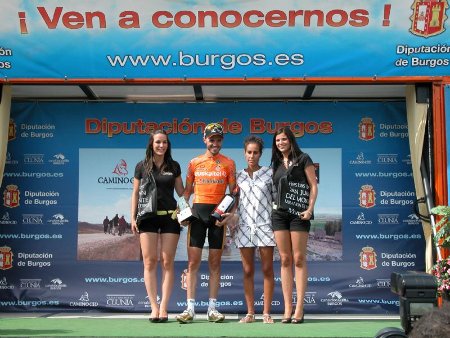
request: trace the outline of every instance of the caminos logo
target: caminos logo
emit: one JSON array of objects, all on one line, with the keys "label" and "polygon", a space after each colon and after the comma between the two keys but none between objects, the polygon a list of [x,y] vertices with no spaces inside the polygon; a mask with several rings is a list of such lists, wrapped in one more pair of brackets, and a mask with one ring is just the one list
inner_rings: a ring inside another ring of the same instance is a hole
[{"label": "caminos logo", "polygon": [[447,0],[442,0],[438,1],[434,0],[414,0],[414,1],[411,7],[413,13],[410,18],[412,22],[410,32],[415,35],[423,37],[429,37],[441,34],[445,30],[444,23],[446,21],[447,17],[445,12],[448,7]]},{"label": "caminos logo", "polygon": [[13,119],[11,119],[9,120],[8,133],[8,141],[12,141],[12,140],[16,139],[16,135],[17,131],[16,125]]},{"label": "caminos logo", "polygon": [[56,153],[58,154],[53,155],[52,159],[51,159],[48,161],[54,165],[64,165],[70,161],[65,157],[65,155],[61,153]]},{"label": "caminos logo", "polygon": [[359,139],[360,139],[364,141],[369,141],[374,139],[375,135],[374,136],[375,130],[375,126],[371,118],[365,117],[367,118],[362,118],[361,121],[358,126],[359,134]]},{"label": "caminos logo", "polygon": [[63,214],[59,213],[58,214],[54,214],[51,219],[47,221],[49,223],[53,225],[62,225],[69,222],[64,216]]},{"label": "caminos logo", "polygon": [[2,277],[4,278],[0,279],[0,290],[10,290],[15,288],[14,285],[9,285],[7,281],[6,277]]},{"label": "caminos logo", "polygon": [[107,176],[99,177],[98,179],[98,183],[103,184],[129,184],[133,182],[133,177],[128,177],[127,162],[123,159],[121,159],[115,166],[112,172],[115,176]]},{"label": "caminos logo", "polygon": [[13,258],[14,255],[10,247],[4,246],[2,247],[0,247],[0,270],[5,270],[10,269],[12,268]]},{"label": "caminos logo", "polygon": [[354,165],[367,165],[372,163],[372,161],[366,159],[364,153],[362,152],[360,152],[356,157],[354,160],[350,160],[349,163],[349,164]]},{"label": "caminos logo", "polygon": [[128,173],[127,166],[128,166],[125,160],[121,159],[117,165],[116,163],[115,169],[114,167],[113,173],[118,175],[121,176],[126,176]]},{"label": "caminos logo", "polygon": [[363,212],[359,212],[361,213],[357,216],[356,220],[352,220],[351,219],[350,224],[363,225],[369,225],[373,223],[371,220],[366,220],[365,215]]},{"label": "caminos logo", "polygon": [[5,212],[1,218],[0,220],[0,224],[5,225],[13,225],[17,224],[17,222],[16,220],[12,220],[8,212]]},{"label": "caminos logo", "polygon": [[6,154],[6,158],[5,163],[9,165],[13,165],[18,164],[18,161],[13,159],[10,152],[7,152]]},{"label": "caminos logo", "polygon": [[360,268],[366,270],[372,270],[377,268],[377,258],[376,260],[377,255],[373,247],[363,247],[359,255],[360,257]]},{"label": "caminos logo", "polygon": [[360,207],[367,208],[371,208],[375,206],[375,197],[376,193],[373,188],[373,186],[367,184],[362,186],[359,192],[359,203]]},{"label": "caminos logo", "polygon": [[366,284],[364,281],[363,277],[360,276],[356,281],[357,282],[349,284],[349,287],[352,288],[367,288],[372,287],[372,284]]},{"label": "caminos logo", "polygon": [[17,185],[11,184],[6,186],[4,191],[3,194],[3,204],[5,207],[12,208],[18,207],[20,204],[20,192]]},{"label": "caminos logo", "polygon": [[96,302],[90,301],[89,296],[87,292],[84,292],[78,300],[78,301],[73,302],[69,302],[69,306],[76,307],[96,307],[99,305],[98,302]]}]

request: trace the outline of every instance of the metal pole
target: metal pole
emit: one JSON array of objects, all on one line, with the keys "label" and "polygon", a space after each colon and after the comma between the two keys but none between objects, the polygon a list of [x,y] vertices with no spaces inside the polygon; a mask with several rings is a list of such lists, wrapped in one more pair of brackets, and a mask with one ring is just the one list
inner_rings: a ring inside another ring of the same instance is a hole
[{"label": "metal pole", "polygon": [[[431,198],[431,191],[428,179],[428,174],[427,172],[425,163],[423,159],[422,158],[421,165],[421,172],[424,189],[425,195],[425,199],[428,210],[428,212],[430,216],[430,222],[432,229],[434,239],[436,236],[436,226],[435,217],[430,211],[434,206],[433,200]],[[435,244],[437,255],[438,260],[442,259],[440,248],[437,242],[435,240]]]}]

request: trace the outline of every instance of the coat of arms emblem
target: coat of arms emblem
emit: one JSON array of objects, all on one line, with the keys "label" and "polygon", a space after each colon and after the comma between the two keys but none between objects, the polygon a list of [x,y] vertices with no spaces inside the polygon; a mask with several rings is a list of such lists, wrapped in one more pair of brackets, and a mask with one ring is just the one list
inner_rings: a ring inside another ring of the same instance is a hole
[{"label": "coat of arms emblem", "polygon": [[376,257],[377,255],[373,247],[363,247],[360,253],[360,267],[365,270],[372,270],[376,268],[377,268],[377,261]]},{"label": "coat of arms emblem", "polygon": [[446,10],[448,7],[448,0],[415,0],[411,7],[414,12],[410,18],[412,22],[410,31],[412,34],[424,37],[429,37],[441,34],[445,30],[444,25],[447,18],[446,14]]}]

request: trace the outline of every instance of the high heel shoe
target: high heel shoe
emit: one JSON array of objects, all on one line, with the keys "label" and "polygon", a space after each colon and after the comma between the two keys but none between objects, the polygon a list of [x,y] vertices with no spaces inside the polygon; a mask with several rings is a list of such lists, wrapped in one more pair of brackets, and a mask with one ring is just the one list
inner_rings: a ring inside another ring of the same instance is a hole
[{"label": "high heel shoe", "polygon": [[294,324],[300,324],[304,323],[304,313],[300,319],[294,318],[292,318],[291,323]]},{"label": "high heel shoe", "polygon": [[160,322],[160,318],[158,317],[149,317],[149,321],[153,323],[157,323]]},{"label": "high heel shoe", "polygon": [[157,322],[162,323],[168,322],[168,317],[167,316],[165,317],[159,317],[159,321]]},{"label": "high heel shoe", "polygon": [[282,318],[281,321],[282,324],[288,324],[292,322],[292,319],[290,318]]}]

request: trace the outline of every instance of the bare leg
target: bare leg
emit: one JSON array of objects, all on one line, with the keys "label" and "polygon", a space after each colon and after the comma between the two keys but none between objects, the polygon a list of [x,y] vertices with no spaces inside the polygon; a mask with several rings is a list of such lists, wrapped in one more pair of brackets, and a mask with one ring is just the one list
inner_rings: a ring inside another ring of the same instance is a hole
[{"label": "bare leg", "polygon": [[151,318],[159,317],[159,307],[157,301],[157,279],[158,245],[158,241],[159,235],[156,233],[147,232],[140,234],[140,241],[143,258],[144,270],[144,281],[147,293],[151,306]]},{"label": "bare leg", "polygon": [[159,317],[168,317],[167,308],[173,287],[174,281],[174,260],[177,246],[179,238],[178,234],[169,233],[161,234],[161,255],[162,277],[162,293],[161,297]]},{"label": "bare leg", "polygon": [[208,260],[210,276],[209,283],[209,297],[217,299],[219,287],[220,280],[221,266],[221,260],[223,249],[209,249],[209,255]]},{"label": "bare leg", "polygon": [[264,284],[264,305],[263,314],[271,314],[271,305],[273,297],[274,283],[273,258],[274,247],[259,247],[260,254],[262,267],[263,276]]},{"label": "bare leg", "polygon": [[291,232],[292,243],[294,255],[295,277],[296,281],[297,301],[294,318],[301,319],[304,313],[303,309],[304,303],[304,296],[306,291],[307,283],[307,275],[308,275],[306,258],[307,256],[307,248],[308,232]]},{"label": "bare leg", "polygon": [[281,270],[281,281],[283,294],[284,304],[284,318],[291,318],[292,312],[292,300],[293,278],[293,259],[291,241],[291,236],[289,230],[279,230],[274,232],[276,241],[280,256]]},{"label": "bare leg", "polygon": [[255,314],[254,305],[254,273],[255,269],[254,264],[254,260],[255,248],[250,247],[248,248],[240,248],[240,252],[242,261],[244,277],[243,278],[244,294],[247,306],[247,314]]},{"label": "bare leg", "polygon": [[195,299],[196,292],[197,276],[198,272],[201,262],[202,249],[195,247],[188,247],[188,262],[187,285],[187,299]]}]

